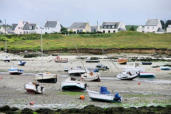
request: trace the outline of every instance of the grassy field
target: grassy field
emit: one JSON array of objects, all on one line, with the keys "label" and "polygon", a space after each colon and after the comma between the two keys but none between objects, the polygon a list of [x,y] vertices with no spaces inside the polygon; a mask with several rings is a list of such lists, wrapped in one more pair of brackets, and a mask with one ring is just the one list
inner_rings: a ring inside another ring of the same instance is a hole
[{"label": "grassy field", "polygon": [[[110,34],[72,34],[68,36],[67,34],[67,36],[60,34],[49,34],[43,35],[43,46],[44,50],[53,50],[66,48],[71,49],[75,49],[75,47],[80,48],[98,48],[102,49],[113,48],[162,48],[171,49],[171,34],[157,34],[149,33],[147,34],[135,32],[118,32],[120,33]],[[13,35],[11,36],[7,36],[8,38],[8,49],[11,50],[32,50],[37,51],[35,50],[40,50],[40,35],[24,35],[16,36],[18,35]],[[0,38],[0,49],[3,50],[4,48],[4,41],[5,37],[1,35]]]}]

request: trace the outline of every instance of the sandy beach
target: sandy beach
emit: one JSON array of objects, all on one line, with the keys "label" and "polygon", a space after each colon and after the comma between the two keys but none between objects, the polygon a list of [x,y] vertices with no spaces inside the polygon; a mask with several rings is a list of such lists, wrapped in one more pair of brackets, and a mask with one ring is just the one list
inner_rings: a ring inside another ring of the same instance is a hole
[{"label": "sandy beach", "polygon": [[[113,60],[103,59],[109,56],[125,56],[123,57],[145,56],[143,55],[136,54],[102,55],[81,55],[86,57],[91,56],[95,56],[101,58],[100,63],[108,66],[110,71],[100,71],[101,82],[86,82],[89,90],[99,91],[100,86],[105,86],[113,93],[119,92],[122,97],[122,103],[115,103],[95,102],[89,99],[87,92],[62,92],[60,86],[62,81],[66,79],[68,75],[64,70],[64,68],[69,68],[73,67],[82,66],[81,60],[85,67],[91,68],[95,68],[98,63],[87,63],[83,60],[77,59],[78,56],[69,54],[65,55],[61,55],[61,57],[70,59],[68,63],[54,63],[55,56],[49,56],[29,58],[23,58],[22,56],[4,53],[0,51],[0,106],[8,105],[13,107],[26,108],[24,107],[33,108],[47,107],[52,109],[55,108],[82,108],[88,105],[93,105],[103,107],[113,107],[118,106],[129,107],[134,106],[163,105],[171,104],[171,71],[161,71],[160,68],[152,68],[152,66],[169,64],[171,62],[163,62],[159,61],[155,62],[151,65],[142,65],[140,61],[135,63],[139,63],[139,66],[143,68],[147,72],[152,72],[156,74],[156,77],[152,79],[138,78],[132,81],[123,81],[116,78],[116,75],[122,71],[127,67],[133,66],[135,62],[130,62],[126,65],[120,65],[116,62],[111,61]],[[41,85],[45,87],[45,91],[43,95],[39,95],[27,94],[24,88],[24,84],[30,82],[35,81],[35,73],[46,72],[44,71],[55,73],[58,75],[58,80],[56,84],[50,84],[42,83]],[[19,59],[27,62],[25,66],[18,66],[20,68],[24,70],[24,74],[20,75],[9,75],[8,70],[12,65],[17,65]],[[6,55],[11,59],[11,62],[4,62],[3,60]],[[79,97],[81,95],[85,95],[85,100],[80,100]],[[35,104],[33,105],[29,104],[32,100]],[[144,55],[146,56],[150,56],[152,55]]]}]

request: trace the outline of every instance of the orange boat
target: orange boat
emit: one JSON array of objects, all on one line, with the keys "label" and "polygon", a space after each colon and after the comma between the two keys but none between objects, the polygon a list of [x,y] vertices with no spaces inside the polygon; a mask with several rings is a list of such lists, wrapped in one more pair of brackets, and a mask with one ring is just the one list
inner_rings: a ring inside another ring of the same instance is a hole
[{"label": "orange boat", "polygon": [[129,61],[126,59],[118,59],[118,61],[116,61],[120,64],[125,64]]}]

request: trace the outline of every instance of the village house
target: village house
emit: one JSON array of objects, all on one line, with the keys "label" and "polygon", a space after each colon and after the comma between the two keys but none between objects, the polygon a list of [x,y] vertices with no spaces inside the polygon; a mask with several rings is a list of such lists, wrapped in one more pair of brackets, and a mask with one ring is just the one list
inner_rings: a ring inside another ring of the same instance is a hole
[{"label": "village house", "polygon": [[47,21],[44,26],[43,33],[60,33],[61,31],[61,24],[57,21]]},{"label": "village house", "polygon": [[101,25],[100,30],[97,30],[103,33],[116,33],[120,31],[125,31],[126,29],[125,25],[121,22],[103,22],[102,27]]},{"label": "village house", "polygon": [[36,24],[34,24],[24,21],[20,21],[15,28],[14,31],[15,34],[31,34],[36,33]]},{"label": "village house", "polygon": [[166,30],[167,33],[171,33],[171,25],[168,25],[167,29]]},{"label": "village house", "polygon": [[91,28],[89,24],[90,23],[82,22],[76,22],[72,24],[68,29],[68,31],[77,32],[75,33],[86,32],[91,32]]},{"label": "village house", "polygon": [[146,24],[144,26],[140,26],[137,28],[137,32],[142,32],[146,33],[150,32],[157,33],[164,33],[164,30],[162,28],[161,20],[157,19],[151,19],[147,20]]}]

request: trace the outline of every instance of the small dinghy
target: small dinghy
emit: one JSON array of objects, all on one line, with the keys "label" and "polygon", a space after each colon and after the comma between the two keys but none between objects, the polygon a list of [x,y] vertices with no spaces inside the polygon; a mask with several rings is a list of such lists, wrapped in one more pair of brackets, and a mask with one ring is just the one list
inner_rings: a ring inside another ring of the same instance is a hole
[{"label": "small dinghy", "polygon": [[121,80],[132,80],[139,76],[139,73],[135,72],[127,71],[129,72],[123,72],[117,75],[117,78]]},{"label": "small dinghy", "polygon": [[84,81],[89,81],[100,82],[101,80],[100,81],[100,76],[98,72],[92,72],[88,73],[85,73],[81,75],[81,79],[86,80]]},{"label": "small dinghy", "polygon": [[24,61],[19,61],[18,64],[19,66],[23,66],[27,63]]},{"label": "small dinghy", "polygon": [[100,92],[93,91],[87,90],[88,92],[88,96],[89,94],[90,99],[97,101],[110,102],[121,102],[121,96],[120,98],[119,93],[114,94],[116,95],[110,94],[110,93],[107,89],[106,87],[101,87],[100,90]]},{"label": "small dinghy", "polygon": [[155,74],[153,73],[144,72],[140,72],[140,73],[139,77],[142,78],[154,78],[155,76]]},{"label": "small dinghy", "polygon": [[20,69],[19,69],[16,67],[13,66],[9,69],[8,70],[9,74],[14,75],[18,75],[23,74],[24,70]]},{"label": "small dinghy", "polygon": [[10,58],[7,56],[2,60],[5,62],[10,62]]},{"label": "small dinghy", "polygon": [[127,64],[128,60],[129,59],[125,59],[121,58],[117,60],[118,63],[123,65],[126,64]]},{"label": "small dinghy", "polygon": [[142,65],[152,65],[152,62],[142,62]]},{"label": "small dinghy", "polygon": [[36,74],[35,78],[38,82],[47,83],[56,83],[57,81],[57,74],[53,74],[49,72],[44,72],[46,73],[40,73]]},{"label": "small dinghy", "polygon": [[171,70],[171,67],[167,66],[162,66],[161,65],[160,70]]},{"label": "small dinghy", "polygon": [[54,61],[58,63],[67,63],[68,62],[68,58],[61,58],[60,56],[56,56],[55,60]]},{"label": "small dinghy", "polygon": [[64,81],[61,83],[61,86],[62,90],[73,91],[81,91],[86,90],[87,84],[83,82],[79,81],[78,81],[74,78],[68,77],[70,78],[68,78]]},{"label": "small dinghy", "polygon": [[33,82],[29,82],[29,83],[24,85],[24,89],[29,93],[38,94],[43,94],[44,90],[44,87],[43,87],[38,84]]},{"label": "small dinghy", "polygon": [[76,67],[78,68],[70,68],[72,69],[68,70],[68,74],[71,76],[82,76],[80,75],[86,73],[86,69],[82,69],[84,68]]},{"label": "small dinghy", "polygon": [[99,63],[101,61],[96,57],[88,57],[86,61],[88,63]]},{"label": "small dinghy", "polygon": [[108,66],[102,65],[104,64],[99,64],[95,67],[100,70],[109,70]]}]

